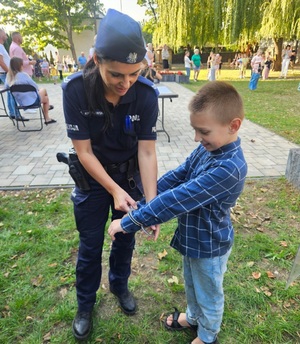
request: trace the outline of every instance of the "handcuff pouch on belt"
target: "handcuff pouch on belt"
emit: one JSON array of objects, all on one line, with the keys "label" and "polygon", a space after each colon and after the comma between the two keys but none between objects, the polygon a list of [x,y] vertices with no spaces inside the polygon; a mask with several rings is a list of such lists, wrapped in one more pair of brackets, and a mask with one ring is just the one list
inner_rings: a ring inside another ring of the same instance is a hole
[{"label": "handcuff pouch on belt", "polygon": [[112,164],[103,166],[106,171],[109,175],[112,175],[118,173],[127,173],[127,178],[129,186],[131,189],[135,189],[137,185],[134,179],[134,176],[138,170],[138,164],[137,157],[135,154],[135,156],[131,158],[127,161],[122,163]]},{"label": "handcuff pouch on belt", "polygon": [[80,162],[74,148],[69,149],[69,154],[63,153],[57,153],[56,157],[59,162],[63,162],[69,166],[69,173],[72,178],[74,181],[77,187],[84,191],[88,191],[90,190],[90,186],[88,180],[89,175],[88,174]]}]

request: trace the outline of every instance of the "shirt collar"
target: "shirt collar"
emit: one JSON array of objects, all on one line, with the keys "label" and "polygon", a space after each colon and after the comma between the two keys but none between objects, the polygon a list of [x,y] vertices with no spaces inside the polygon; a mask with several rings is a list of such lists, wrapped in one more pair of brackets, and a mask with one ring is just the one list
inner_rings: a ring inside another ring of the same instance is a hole
[{"label": "shirt collar", "polygon": [[137,80],[129,89],[126,94],[122,97],[119,103],[120,104],[132,103],[133,102],[136,100],[136,84]]},{"label": "shirt collar", "polygon": [[214,156],[230,152],[235,150],[240,147],[241,143],[241,140],[239,136],[237,139],[237,140],[226,145],[221,147],[218,149],[214,151],[210,152],[212,156]]}]

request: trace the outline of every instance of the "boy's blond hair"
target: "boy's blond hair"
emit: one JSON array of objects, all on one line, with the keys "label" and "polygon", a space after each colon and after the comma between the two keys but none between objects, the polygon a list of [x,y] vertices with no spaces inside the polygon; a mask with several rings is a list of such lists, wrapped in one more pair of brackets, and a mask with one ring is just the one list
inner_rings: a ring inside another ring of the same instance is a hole
[{"label": "boy's blond hair", "polygon": [[199,90],[189,103],[189,110],[193,116],[194,115],[203,111],[208,110],[213,114],[220,123],[224,124],[228,124],[235,118],[240,118],[242,121],[244,118],[244,111],[242,98],[233,86],[227,83],[220,81],[213,81],[207,83],[201,88]]}]

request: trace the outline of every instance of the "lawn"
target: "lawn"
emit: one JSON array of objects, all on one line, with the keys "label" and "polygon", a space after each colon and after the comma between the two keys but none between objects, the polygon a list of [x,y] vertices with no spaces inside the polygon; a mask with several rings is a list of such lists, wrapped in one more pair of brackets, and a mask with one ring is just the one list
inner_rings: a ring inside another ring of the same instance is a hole
[{"label": "lawn", "polygon": [[[75,269],[78,241],[70,198],[70,189],[53,189],[33,190],[28,189],[19,191],[0,191],[0,259],[1,263],[0,284],[0,343],[7,344],[75,343],[71,330],[71,325],[77,308],[75,292]],[[286,282],[299,244],[300,194],[284,178],[272,179],[247,179],[245,190],[231,213],[235,228],[235,242],[224,283],[226,297],[224,318],[219,338],[221,344],[291,344],[300,343],[299,321],[300,317],[300,277],[286,290]],[[107,276],[110,237],[106,238],[103,257],[104,272],[95,307],[93,331],[87,343],[122,344],[189,344],[195,336],[192,332],[169,332],[164,329],[162,319],[176,307],[184,311],[185,299],[182,273],[181,256],[169,246],[177,221],[171,221],[161,226],[161,234],[157,242],[149,241],[142,232],[137,234],[137,243],[133,260],[130,286],[138,300],[138,313],[130,318],[120,312],[115,299],[109,291]],[[299,122],[299,104],[300,92],[296,90],[300,79],[279,80],[276,76],[268,81],[259,81],[258,90],[250,92],[247,87],[249,80],[238,80],[238,70],[222,70],[221,78],[235,85],[244,99],[247,118],[262,125],[296,143],[300,143]],[[205,73],[201,70],[200,81],[186,86],[195,91],[205,82]]]},{"label": "lawn", "polygon": [[[42,190],[2,191],[0,213],[0,255],[1,263],[0,286],[0,343],[6,344],[17,343],[27,344],[54,343],[75,343],[71,330],[71,323],[76,311],[75,282],[74,274],[78,239],[69,198],[70,190]],[[286,281],[299,244],[300,194],[282,179],[266,179],[256,180],[248,179],[244,192],[232,213],[236,231],[235,243],[224,282],[226,297],[224,320],[219,338],[221,343],[240,344],[294,344],[300,341],[299,325],[300,301],[298,279],[286,290]],[[190,343],[194,335],[190,332],[170,333],[164,329],[161,319],[175,307],[185,310],[185,299],[180,255],[168,246],[176,225],[176,221],[163,224],[158,242],[148,241],[143,233],[137,233],[137,243],[132,266],[133,270],[129,285],[138,299],[139,312],[133,317],[127,317],[121,313],[112,294],[108,291],[107,270],[110,241],[108,236],[105,244],[103,261],[104,273],[94,312],[94,330],[88,343],[124,343],[139,344]]]}]

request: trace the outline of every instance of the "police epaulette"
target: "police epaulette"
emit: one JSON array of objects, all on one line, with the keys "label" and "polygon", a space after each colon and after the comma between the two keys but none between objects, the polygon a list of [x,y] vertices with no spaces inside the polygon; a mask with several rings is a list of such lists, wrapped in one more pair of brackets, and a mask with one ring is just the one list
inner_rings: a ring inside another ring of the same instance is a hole
[{"label": "police epaulette", "polygon": [[159,95],[158,88],[157,90],[156,84],[153,83],[153,82],[146,78],[142,76],[139,76],[138,79],[138,81],[142,83],[151,87],[156,92],[157,96]]},{"label": "police epaulette", "polygon": [[82,76],[82,71],[79,71],[67,76],[68,77],[65,77],[61,85],[62,88],[64,89],[68,83],[72,80],[76,79]]}]

